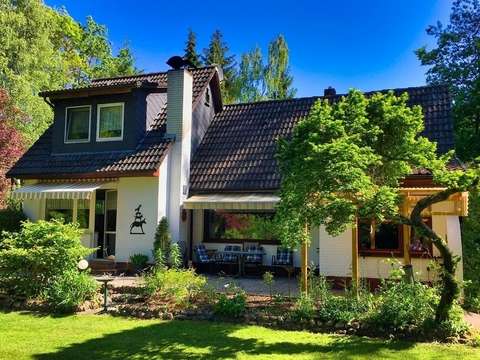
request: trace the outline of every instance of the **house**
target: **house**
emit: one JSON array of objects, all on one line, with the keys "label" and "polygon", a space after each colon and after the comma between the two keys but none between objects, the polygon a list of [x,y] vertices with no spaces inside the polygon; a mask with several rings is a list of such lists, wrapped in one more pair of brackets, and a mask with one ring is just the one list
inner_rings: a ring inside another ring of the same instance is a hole
[{"label": "house", "polygon": [[[22,180],[23,186],[14,191],[14,196],[23,200],[23,208],[27,216],[33,220],[62,216],[67,221],[77,221],[85,231],[82,240],[87,247],[99,247],[93,259],[114,259],[117,266],[124,266],[135,252],[151,255],[157,222],[164,216],[168,218],[173,241],[182,242],[189,257],[195,261],[194,246],[202,243],[211,251],[223,249],[226,245],[254,241],[262,244],[266,254],[263,259],[263,266],[270,265],[280,243],[268,231],[278,197],[280,175],[275,158],[277,138],[289,135],[296,122],[307,115],[314,102],[323,96],[242,104],[223,105],[220,90],[222,72],[215,66],[193,69],[177,68],[164,72],[93,80],[88,87],[47,91],[40,94],[54,110],[54,122],[8,173],[9,177]],[[409,228],[386,223],[377,227],[376,236],[369,236],[370,224],[360,223],[358,232],[348,231],[337,237],[329,236],[322,227],[312,229],[307,261],[325,275],[339,279],[352,277],[352,263],[358,263],[362,277],[374,280],[387,276],[390,266],[384,261],[392,256],[411,263],[423,280],[432,280],[435,275],[429,266],[431,258],[439,255],[435,251],[410,242]],[[451,98],[446,87],[423,86],[393,90],[398,93],[408,92],[411,104],[421,104],[425,117],[425,135],[437,143],[440,152],[453,148],[454,142],[450,112]],[[462,256],[460,228],[460,217],[467,214],[466,194],[456,194],[447,201],[432,206],[425,214],[425,221],[447,240],[456,255]],[[405,211],[423,196],[437,191],[428,172],[419,171],[405,179],[402,190],[406,196]],[[340,96],[331,88],[327,88],[323,97],[334,100]],[[294,266],[301,265],[297,251],[294,255]],[[462,277],[461,265],[457,276]]]}]

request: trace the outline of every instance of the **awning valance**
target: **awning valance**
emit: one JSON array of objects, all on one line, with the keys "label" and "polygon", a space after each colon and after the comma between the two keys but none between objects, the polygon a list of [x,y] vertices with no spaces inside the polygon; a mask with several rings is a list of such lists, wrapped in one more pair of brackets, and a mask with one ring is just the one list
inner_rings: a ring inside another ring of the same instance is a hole
[{"label": "awning valance", "polygon": [[280,199],[277,195],[269,194],[209,194],[207,195],[193,195],[184,202],[184,208],[189,209],[207,209],[240,210],[273,210]]},{"label": "awning valance", "polygon": [[98,189],[106,183],[102,182],[75,182],[73,183],[41,183],[23,186],[13,191],[12,197],[16,199],[89,199],[94,191]]}]

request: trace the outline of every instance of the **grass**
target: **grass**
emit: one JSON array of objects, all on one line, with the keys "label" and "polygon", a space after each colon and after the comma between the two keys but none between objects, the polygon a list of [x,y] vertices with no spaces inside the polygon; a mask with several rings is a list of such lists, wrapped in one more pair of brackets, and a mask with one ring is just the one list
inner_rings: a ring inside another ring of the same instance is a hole
[{"label": "grass", "polygon": [[178,321],[138,320],[112,317],[104,315],[85,315],[56,317],[14,312],[8,313],[0,313],[0,359],[35,359],[44,360],[69,359],[220,359],[320,359],[480,359],[480,350],[462,345],[416,344],[408,342],[372,340],[364,338],[272,330],[261,327],[204,322]]}]

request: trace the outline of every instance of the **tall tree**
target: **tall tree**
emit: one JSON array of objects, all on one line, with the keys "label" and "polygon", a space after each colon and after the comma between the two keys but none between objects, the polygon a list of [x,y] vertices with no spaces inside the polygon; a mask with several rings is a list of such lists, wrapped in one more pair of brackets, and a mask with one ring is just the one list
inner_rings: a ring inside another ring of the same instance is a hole
[{"label": "tall tree", "polygon": [[85,26],[77,22],[63,9],[56,10],[47,6],[40,0],[0,0],[0,62],[0,87],[7,89],[14,103],[33,120],[19,125],[19,129],[29,145],[51,124],[52,114],[50,107],[37,95],[40,91],[88,83],[91,77],[130,74],[137,71],[133,65],[133,58],[128,48],[122,48],[118,56],[113,56],[111,46],[108,41],[106,28],[88,17]]},{"label": "tall tree", "polygon": [[209,46],[203,50],[202,62],[206,65],[211,65],[215,64],[221,67],[224,77],[222,85],[222,92],[223,98],[226,103],[230,103],[234,100],[235,92],[235,77],[236,73],[235,68],[236,64],[234,55],[229,55],[229,48],[227,44],[223,39],[222,33],[218,30],[217,30],[212,34]]},{"label": "tall tree", "polygon": [[[438,249],[443,259],[440,277],[442,281],[441,299],[436,312],[436,321],[441,322],[448,319],[449,311],[459,294],[459,286],[455,278],[455,271],[458,260],[443,239],[421,221],[421,212],[432,204],[446,200],[452,194],[478,188],[480,176],[479,168],[475,165],[465,170],[449,170],[448,164],[454,153],[439,157],[436,151],[436,145],[420,135],[424,127],[422,111],[419,106],[411,108],[407,106],[408,95],[398,97],[393,94],[376,94],[368,98],[358,91],[353,90],[337,103],[331,104],[327,101],[318,101],[311,110],[309,115],[295,126],[291,139],[280,140],[278,158],[282,175],[281,198],[277,211],[282,242],[295,246],[308,241],[308,227],[323,225],[329,234],[338,235],[355,224],[357,217],[371,219],[378,223],[388,220],[401,221],[413,227],[416,234],[421,234]],[[425,168],[432,172],[435,183],[445,186],[445,190],[418,200],[409,218],[402,218],[399,208],[403,200],[400,191],[400,182],[412,173],[415,168]]]},{"label": "tall tree", "polygon": [[189,29],[185,48],[185,52],[184,57],[192,63],[195,67],[199,67],[201,64],[199,56],[196,51],[196,34],[194,33],[192,29]]},{"label": "tall tree", "polygon": [[9,181],[5,176],[6,173],[10,168],[18,159],[23,153],[25,145],[24,143],[24,139],[16,128],[19,124],[28,121],[27,116],[14,105],[6,90],[0,88],[0,209],[6,206],[6,195],[9,188]]},{"label": "tall tree", "polygon": [[264,68],[261,50],[258,46],[251,51],[242,55],[238,73],[236,77],[235,86],[235,102],[253,102],[265,99],[265,87]]},{"label": "tall tree", "polygon": [[[433,84],[444,83],[449,85],[455,100],[453,108],[453,113],[455,121],[456,143],[457,152],[462,159],[467,160],[480,156],[480,7],[479,0],[457,0],[453,2],[449,25],[443,26],[440,22],[427,28],[427,33],[436,39],[436,46],[429,51],[424,46],[416,52],[423,65],[428,66],[427,75],[427,81]],[[480,232],[480,194],[473,191],[470,195],[469,218],[462,223],[462,236],[464,271],[464,277],[470,284],[465,290],[465,303],[476,311],[480,310]]]},{"label": "tall tree", "polygon": [[296,89],[292,88],[293,78],[290,73],[289,64],[289,50],[285,38],[280,34],[277,38],[270,42],[268,52],[268,63],[265,70],[266,97],[269,99],[285,99],[294,97],[296,93]]},{"label": "tall tree", "polygon": [[448,84],[455,98],[454,110],[455,126],[457,140],[456,143],[458,155],[463,159],[468,160],[480,155],[480,30],[480,4],[478,0],[454,0],[449,24],[445,27],[440,22],[427,28],[427,34],[435,38],[437,43],[433,49],[429,50],[425,47],[418,49],[416,53],[422,64],[429,67],[426,74],[428,82],[432,84]]}]

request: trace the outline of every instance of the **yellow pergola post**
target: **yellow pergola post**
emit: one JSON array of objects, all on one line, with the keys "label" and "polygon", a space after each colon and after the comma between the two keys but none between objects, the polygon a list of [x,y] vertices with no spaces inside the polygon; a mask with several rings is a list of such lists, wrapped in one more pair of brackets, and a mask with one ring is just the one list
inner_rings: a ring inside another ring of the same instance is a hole
[{"label": "yellow pergola post", "polygon": [[355,221],[352,227],[352,284],[357,292],[359,285],[359,273],[358,250],[358,220],[359,219],[355,218]]},{"label": "yellow pergola post", "polygon": [[308,269],[307,264],[308,260],[307,241],[302,242],[301,251],[301,274],[302,282],[301,280],[302,292],[306,295],[308,292],[308,283],[307,285],[308,279]]}]

